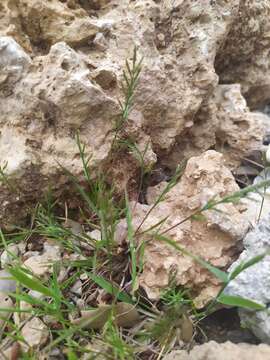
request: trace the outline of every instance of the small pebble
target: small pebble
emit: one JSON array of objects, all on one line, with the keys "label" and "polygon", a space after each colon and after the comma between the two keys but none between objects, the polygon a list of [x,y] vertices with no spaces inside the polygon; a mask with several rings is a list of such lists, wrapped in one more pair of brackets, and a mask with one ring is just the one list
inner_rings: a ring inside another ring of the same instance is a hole
[{"label": "small pebble", "polygon": [[81,309],[85,308],[85,301],[82,299],[78,299],[76,302],[76,304],[78,308],[78,309],[83,310]]},{"label": "small pebble", "polygon": [[49,357],[57,357],[59,360],[61,357],[61,352],[59,348],[55,348],[51,350],[49,354]]},{"label": "small pebble", "polygon": [[14,258],[18,257],[19,253],[19,247],[15,244],[11,244],[13,245],[9,245],[2,253],[0,259],[2,269],[3,268],[4,268],[9,264],[11,264],[14,259]]},{"label": "small pebble", "polygon": [[24,260],[24,265],[33,272],[34,275],[39,276],[43,276],[52,273],[52,264],[57,261],[61,260],[61,254],[60,247],[58,246],[54,246],[45,243],[44,246],[44,252],[40,255],[36,255],[29,257],[25,262]]},{"label": "small pebble", "polygon": [[34,290],[30,290],[28,294],[34,298],[40,300],[44,299],[46,297],[41,293],[39,292]]},{"label": "small pebble", "polygon": [[93,239],[99,241],[101,240],[101,231],[97,229],[96,229],[92,231],[87,233],[87,235],[88,235]]},{"label": "small pebble", "polygon": [[70,289],[70,291],[74,294],[78,296],[81,296],[82,294],[82,282],[79,280],[77,280]]},{"label": "small pebble", "polygon": [[0,293],[15,293],[17,287],[17,283],[12,277],[10,273],[6,270],[0,270]]}]

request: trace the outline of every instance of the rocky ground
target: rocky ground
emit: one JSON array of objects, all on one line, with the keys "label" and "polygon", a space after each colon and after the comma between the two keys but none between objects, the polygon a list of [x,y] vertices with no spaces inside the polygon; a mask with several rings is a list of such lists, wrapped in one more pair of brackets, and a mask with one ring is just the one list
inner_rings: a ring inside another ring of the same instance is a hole
[{"label": "rocky ground", "polygon": [[0,0],[0,236],[1,240],[0,301],[0,359],[191,359],[266,359],[270,358],[269,218],[269,144],[270,62],[270,0],[120,0]]}]

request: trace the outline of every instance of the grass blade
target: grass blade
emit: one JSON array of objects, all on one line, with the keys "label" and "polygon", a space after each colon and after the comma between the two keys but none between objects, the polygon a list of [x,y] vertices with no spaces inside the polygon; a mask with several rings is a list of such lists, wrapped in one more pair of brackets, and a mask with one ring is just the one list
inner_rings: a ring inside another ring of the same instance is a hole
[{"label": "grass blade", "polygon": [[132,304],[134,303],[131,297],[126,293],[120,289],[116,286],[111,283],[101,276],[90,273],[87,273],[91,280],[93,281],[102,288],[108,293],[114,296],[120,301],[121,301]]},{"label": "grass blade", "polygon": [[127,191],[125,191],[126,209],[126,218],[128,230],[127,238],[128,240],[130,254],[131,262],[131,269],[132,289],[132,295],[134,295],[134,293],[137,287],[137,268],[136,249],[134,237],[134,231],[132,223],[132,217],[130,209],[128,196]]},{"label": "grass blade", "polygon": [[22,268],[17,267],[9,268],[9,272],[15,280],[17,280],[19,283],[32,290],[38,291],[38,292],[50,297],[54,298],[56,296],[55,295],[48,287],[44,286],[40,280],[36,278],[28,276],[26,273]]},{"label": "grass blade", "polygon": [[237,296],[235,296],[227,295],[223,293],[218,296],[217,301],[222,304],[230,306],[235,307],[245,308],[255,310],[262,310],[266,309],[266,305],[261,304],[249,299],[244,298]]},{"label": "grass blade", "polygon": [[268,253],[264,253],[253,257],[247,261],[246,262],[242,262],[230,273],[229,278],[230,281],[234,279],[243,271],[259,262],[264,259],[264,258],[267,254]]}]

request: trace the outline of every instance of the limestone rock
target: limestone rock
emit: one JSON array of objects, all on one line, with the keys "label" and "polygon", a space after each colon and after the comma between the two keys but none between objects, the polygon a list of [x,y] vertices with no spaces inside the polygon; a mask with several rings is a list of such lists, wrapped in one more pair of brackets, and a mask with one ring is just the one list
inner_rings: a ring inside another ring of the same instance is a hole
[{"label": "limestone rock", "polygon": [[239,84],[232,84],[228,85],[218,85],[212,96],[202,105],[194,120],[194,122],[189,129],[185,138],[175,145],[170,155],[164,159],[164,163],[170,163],[175,164],[181,156],[187,158],[201,153],[201,152],[213,147],[218,151],[223,153],[226,161],[226,165],[231,169],[235,169],[240,163],[241,159],[255,150],[263,150],[262,141],[265,131],[265,122],[269,123],[269,117],[259,112],[250,112],[245,99],[241,93],[241,88]]},{"label": "limestone rock", "polygon": [[[82,170],[74,134],[76,130],[82,129],[82,139],[87,144],[87,152],[93,155],[92,163],[99,162],[107,156],[110,149],[112,136],[110,132],[113,126],[115,116],[119,113],[119,107],[116,101],[105,94],[100,87],[91,82],[87,65],[79,55],[64,43],[59,43],[52,47],[49,55],[36,58],[32,66],[32,72],[28,71],[21,81],[17,82],[12,89],[13,95],[7,98],[0,96],[0,103],[3,110],[0,115],[1,132],[0,137],[0,149],[1,157],[0,164],[8,178],[12,178],[8,184],[4,183],[3,189],[0,196],[3,205],[0,211],[0,222],[8,222],[6,212],[16,217],[18,204],[25,202],[26,197],[28,201],[41,197],[49,183],[54,184],[53,178],[58,177],[57,187],[61,186],[61,172],[57,162],[79,176]],[[17,64],[22,57],[21,52],[13,52],[13,57],[18,57]],[[62,177],[62,183],[67,181]],[[93,134],[89,137],[85,134]]]},{"label": "limestone rock", "polygon": [[[270,191],[269,187],[267,188],[261,188],[256,191],[252,193],[246,198],[242,199],[242,203],[246,206],[246,214],[249,220],[253,227],[255,227],[260,219],[263,219],[269,215],[270,211]],[[256,176],[253,182],[254,185],[258,184],[266,180],[270,180],[270,172],[267,166],[263,171]]]},{"label": "limestone rock", "polygon": [[19,252],[19,247],[15,244],[11,244],[3,251],[0,257],[0,261],[2,269],[3,267],[4,269],[7,265],[12,264],[13,260],[18,257],[20,250]]},{"label": "limestone rock", "polygon": [[[140,163],[132,151],[122,153],[112,158],[111,147],[115,120],[121,111],[117,100],[123,98],[120,88],[125,60],[131,58],[134,45],[138,47],[138,56],[144,56],[143,69],[138,88],[134,97],[134,104],[124,133],[134,140],[139,151],[147,150],[145,157],[147,168],[158,162],[163,166],[174,168],[180,161],[214,147],[223,152],[232,169],[244,153],[259,147],[261,133],[258,116],[250,113],[245,105],[238,85],[218,86],[218,76],[215,70],[215,58],[227,53],[225,43],[229,33],[233,32],[239,17],[239,5],[246,16],[260,7],[254,0],[245,5],[241,0],[222,2],[182,0],[157,2],[152,0],[144,1],[82,1],[2,0],[0,7],[0,43],[9,39],[9,46],[4,49],[4,60],[8,55],[11,61],[0,80],[5,81],[0,93],[0,105],[2,110],[0,116],[0,165],[10,178],[10,183],[0,184],[0,225],[8,226],[27,214],[49,186],[60,196],[66,188],[67,179],[59,168],[59,163],[78,177],[83,173],[74,136],[79,129],[87,153],[93,157],[90,164],[93,174],[98,167],[110,172],[110,179],[121,192],[129,183],[136,194]],[[266,28],[265,17],[261,11],[259,18],[255,20],[259,27]],[[256,31],[252,39],[261,41],[261,33]],[[242,83],[241,79],[233,79],[230,83]],[[225,149],[220,144],[225,138]],[[226,87],[227,96],[222,97]]]},{"label": "limestone rock", "polygon": [[110,0],[81,0],[80,2],[84,8],[88,9],[88,10],[92,9],[97,10],[99,10],[107,5],[112,1]]},{"label": "limestone rock", "polygon": [[29,37],[24,32],[22,28],[22,24],[20,20],[20,15],[17,7],[14,1],[10,0],[1,0],[0,7],[0,35],[9,36],[14,38],[16,42],[26,50],[30,52],[32,51],[31,43]]},{"label": "limestone rock", "polygon": [[[242,272],[231,282],[229,284],[225,291],[229,294],[244,297],[263,304],[267,306],[267,310],[259,311],[255,312],[250,310],[239,309],[240,318],[244,325],[252,330],[255,335],[264,342],[270,343],[270,318],[269,314],[270,292],[269,284],[270,262],[270,257],[268,254],[263,260]],[[245,249],[242,253],[237,261],[230,268],[231,272],[239,263],[246,261],[257,255],[261,254],[270,249],[270,229],[269,225],[270,215],[268,214],[266,218],[262,219],[254,229],[248,233],[244,240]]]},{"label": "limestone rock", "polygon": [[217,111],[215,112],[217,117],[218,125],[216,132],[216,136],[215,147],[217,151],[221,151],[225,156],[227,165],[234,169],[239,163],[243,157],[253,151],[262,149],[262,139],[264,135],[264,125],[263,120],[267,117],[260,113],[253,113],[249,111],[245,100],[241,93],[241,88],[239,84],[234,84],[232,85],[220,85],[215,94],[215,100]]},{"label": "limestone rock", "polygon": [[30,257],[24,262],[24,266],[31,270],[35,276],[43,276],[52,272],[52,267],[53,263],[60,260],[61,259],[61,255],[60,248],[57,246],[45,245],[45,247],[44,252],[40,255],[35,255]]},{"label": "limestone rock", "polygon": [[82,284],[81,280],[77,280],[72,286],[70,289],[71,292],[79,297],[83,296],[82,295]]},{"label": "limestone rock", "polygon": [[28,69],[31,63],[31,59],[17,43],[12,37],[6,37],[4,36],[0,38],[0,55],[1,53],[0,62],[0,83],[1,88],[7,84],[14,83],[19,80],[20,80],[23,75]]},{"label": "limestone rock", "polygon": [[[191,158],[180,181],[166,196],[165,200],[157,205],[150,214],[142,226],[140,231],[146,230],[168,216],[168,218],[162,226],[160,232],[164,231],[193,213],[202,207],[215,196],[220,198],[233,193],[239,189],[231,173],[224,165],[223,155],[214,151],[210,150],[197,157]],[[215,266],[223,268],[230,265],[233,258],[238,252],[238,241],[242,239],[250,226],[238,205],[228,204],[218,205],[218,211],[206,211],[204,214],[206,218],[204,222],[190,219],[179,226],[169,231],[166,235],[173,239],[176,243],[188,249],[192,254],[200,256]],[[203,306],[211,298],[216,295],[219,289],[219,282],[207,271],[193,261],[190,257],[184,256],[173,248],[155,239],[146,244],[145,253],[145,264],[143,272],[140,278],[140,283],[150,298],[158,298],[161,290],[168,285],[170,273],[175,271],[177,284],[192,288],[197,294],[197,307]],[[137,204],[133,213],[134,229],[138,227],[151,205]],[[146,240],[147,236],[142,235],[138,241]]]},{"label": "limestone rock", "polygon": [[256,192],[252,193],[246,198],[242,200],[243,205],[247,208],[245,212],[248,219],[250,223],[253,227],[256,226],[259,220],[264,218],[269,215],[270,211],[270,198],[269,193],[265,195],[263,195],[263,191],[259,192]]},{"label": "limestone rock", "polygon": [[90,236],[90,238],[96,240],[96,241],[100,241],[101,239],[101,231],[97,229],[96,229],[92,231],[87,233],[88,236]]},{"label": "limestone rock", "polygon": [[[22,311],[19,315],[17,312],[18,320],[19,320],[17,324],[18,325],[19,325],[23,322],[30,319],[32,315],[31,314],[33,308],[32,305],[24,301],[21,301],[20,304],[20,310]],[[14,319],[15,322],[15,317]],[[15,316],[15,312],[14,315]]]},{"label": "limestone rock", "polygon": [[264,344],[256,345],[245,344],[245,343],[236,344],[229,342],[219,344],[213,341],[211,341],[202,345],[196,345],[189,353],[185,350],[175,350],[170,353],[164,357],[164,360],[236,360],[240,359],[251,360],[265,360],[270,357],[270,346]]},{"label": "limestone rock", "polygon": [[84,11],[80,6],[69,6],[69,3],[58,1],[26,0],[21,0],[17,2],[17,8],[20,15],[21,23],[26,34],[31,39],[32,43],[36,45],[43,44],[43,46],[50,45],[60,41],[64,41],[72,45],[76,45],[85,43],[91,39],[99,31],[100,27],[94,19],[90,19],[86,11]]},{"label": "limestone rock", "polygon": [[268,0],[263,0],[259,1],[255,0],[240,0],[239,15],[234,21],[227,38],[219,50],[216,62],[216,66],[217,72],[220,76],[221,83],[241,83],[243,91],[251,107],[257,109],[269,102],[270,80],[269,70],[270,64],[269,56],[270,36],[270,25],[268,20],[270,13],[270,4]]},{"label": "limestone rock", "polygon": [[49,331],[47,327],[39,318],[35,317],[34,317],[24,325],[21,331],[22,336],[24,339],[26,343],[20,343],[24,350],[28,350],[28,346],[31,348],[37,349],[41,347],[41,346],[45,344],[49,336]]},{"label": "limestone rock", "polygon": [[15,293],[16,291],[17,284],[16,282],[11,275],[7,270],[0,270],[0,293],[4,293],[8,294],[9,293]]},{"label": "limestone rock", "polygon": [[[237,14],[238,1],[231,1],[224,6],[217,4],[213,7],[209,1],[195,4],[191,1],[183,1],[176,3],[165,1],[159,6],[150,1],[148,2],[141,1],[134,3],[134,19],[140,17],[143,11],[145,19],[142,23],[141,33],[149,39],[143,43],[140,51],[145,55],[144,71],[136,99],[137,107],[144,115],[144,126],[151,137],[155,149],[160,152],[166,152],[174,145],[181,135],[185,133],[204,100],[208,98],[215,88],[218,80],[213,67],[213,59],[218,49],[220,41],[225,38],[231,23]],[[160,38],[164,39],[163,44],[160,43]],[[127,27],[131,27],[131,23],[127,23]]]}]

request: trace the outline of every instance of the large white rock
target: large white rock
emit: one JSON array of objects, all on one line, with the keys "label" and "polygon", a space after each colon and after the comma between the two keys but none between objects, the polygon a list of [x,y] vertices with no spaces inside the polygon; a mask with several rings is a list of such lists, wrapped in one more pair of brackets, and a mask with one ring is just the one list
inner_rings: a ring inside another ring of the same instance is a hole
[{"label": "large white rock", "polygon": [[[270,343],[270,317],[269,313],[270,305],[270,255],[267,255],[263,260],[242,272],[227,286],[226,293],[250,299],[263,304],[267,306],[267,309],[263,311],[255,311],[239,309],[239,312],[242,323],[247,327],[251,329],[256,336],[264,342]],[[231,271],[242,262],[250,259],[255,256],[270,250],[270,216],[268,213],[268,216],[260,221],[253,230],[248,233],[244,240],[245,249],[242,253],[237,261],[233,264],[229,270]]]}]

